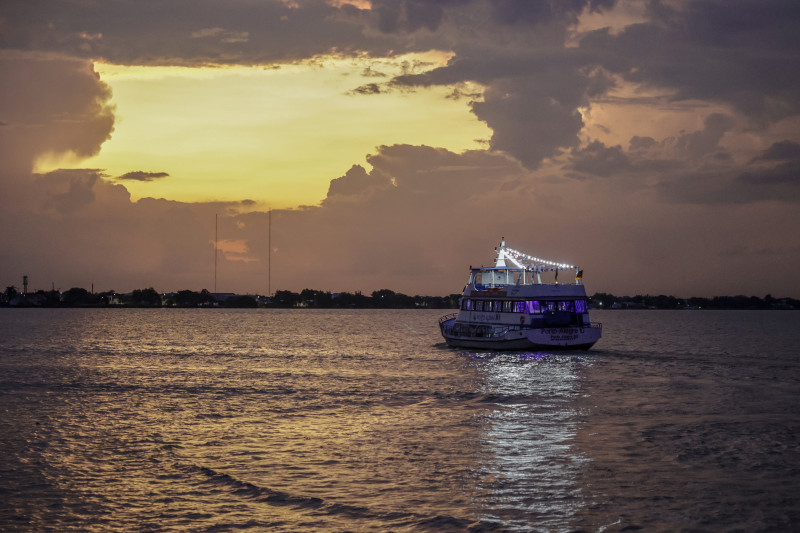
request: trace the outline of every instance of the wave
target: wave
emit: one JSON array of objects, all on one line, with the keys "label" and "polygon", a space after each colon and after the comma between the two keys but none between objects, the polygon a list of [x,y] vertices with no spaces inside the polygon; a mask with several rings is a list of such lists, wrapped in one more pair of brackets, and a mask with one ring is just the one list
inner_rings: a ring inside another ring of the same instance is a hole
[{"label": "wave", "polygon": [[497,531],[504,529],[501,524],[484,520],[475,521],[446,515],[433,516],[407,511],[397,511],[379,512],[367,507],[339,502],[331,502],[319,497],[299,495],[277,490],[239,479],[227,473],[202,465],[188,464],[186,470],[204,476],[204,482],[226,489],[235,496],[274,506],[287,506],[299,511],[306,511],[315,515],[335,516],[349,520],[355,520],[375,524],[381,524],[380,528],[389,526],[392,530],[403,529],[414,531]]}]

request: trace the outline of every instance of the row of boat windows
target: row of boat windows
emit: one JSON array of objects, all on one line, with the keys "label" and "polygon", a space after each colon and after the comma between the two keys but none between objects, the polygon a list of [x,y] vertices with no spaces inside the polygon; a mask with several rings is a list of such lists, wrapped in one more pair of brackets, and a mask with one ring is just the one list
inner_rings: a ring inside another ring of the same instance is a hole
[{"label": "row of boat windows", "polygon": [[467,311],[492,312],[501,312],[535,314],[541,314],[547,312],[564,311],[581,314],[587,312],[586,300],[564,300],[554,301],[526,300],[522,301],[502,300],[476,300],[464,298],[461,303],[461,309]]}]

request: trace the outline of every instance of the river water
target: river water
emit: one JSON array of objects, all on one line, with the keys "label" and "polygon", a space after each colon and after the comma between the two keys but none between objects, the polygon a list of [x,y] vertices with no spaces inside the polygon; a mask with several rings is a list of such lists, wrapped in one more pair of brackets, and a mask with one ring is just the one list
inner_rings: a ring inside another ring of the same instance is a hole
[{"label": "river water", "polygon": [[603,337],[591,352],[480,352],[446,348],[438,332],[436,310],[354,310],[0,309],[0,531],[787,531],[800,529],[800,311],[594,311],[592,319],[604,323]]}]

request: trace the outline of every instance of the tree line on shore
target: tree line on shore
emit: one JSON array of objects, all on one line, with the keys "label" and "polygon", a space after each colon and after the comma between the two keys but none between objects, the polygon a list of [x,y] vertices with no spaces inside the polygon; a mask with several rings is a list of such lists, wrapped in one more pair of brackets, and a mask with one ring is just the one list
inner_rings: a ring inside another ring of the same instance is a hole
[{"label": "tree line on shore", "polygon": [[[75,287],[63,292],[52,290],[21,294],[15,287],[9,286],[0,295],[0,306],[27,307],[171,307],[188,308],[211,307],[248,308],[404,308],[453,309],[458,308],[460,294],[451,294],[447,296],[410,296],[387,289],[376,290],[369,295],[348,292],[334,293],[306,288],[298,293],[286,290],[278,290],[272,297],[256,295],[214,294],[205,289],[200,291],[184,290],[171,293],[159,293],[153,288],[138,289],[126,294],[109,291],[94,293],[83,288]],[[768,294],[763,298],[752,296],[730,296],[678,298],[673,296],[657,295],[616,296],[608,293],[596,293],[588,298],[590,306],[597,309],[655,309],[784,310],[800,309],[800,301],[792,298],[775,298]]]},{"label": "tree line on shore", "polygon": [[345,292],[335,293],[310,289],[305,289],[298,293],[286,290],[279,290],[271,297],[260,295],[214,294],[205,289],[199,291],[183,290],[172,293],[159,293],[153,288],[138,289],[126,294],[109,291],[94,293],[78,287],[62,292],[56,290],[35,292],[23,295],[10,285],[0,296],[0,306],[27,307],[168,307],[191,308],[214,307],[247,308],[265,307],[270,308],[418,308],[457,308],[460,295],[454,294],[445,297],[429,296],[410,296],[387,289],[376,290],[369,296],[359,292],[351,293]]},{"label": "tree line on shore", "polygon": [[763,298],[742,295],[732,296],[718,296],[710,298],[699,297],[681,298],[664,295],[639,295],[631,297],[625,296],[620,297],[606,293],[595,293],[590,299],[593,307],[605,309],[696,309],[719,310],[793,310],[800,309],[800,301],[792,298],[775,298],[768,294]]}]

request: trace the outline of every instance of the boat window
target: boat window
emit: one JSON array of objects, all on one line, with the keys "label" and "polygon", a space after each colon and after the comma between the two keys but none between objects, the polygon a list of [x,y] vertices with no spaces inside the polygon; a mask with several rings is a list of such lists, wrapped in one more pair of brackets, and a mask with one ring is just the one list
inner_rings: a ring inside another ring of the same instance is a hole
[{"label": "boat window", "polygon": [[539,314],[542,312],[540,302],[535,300],[533,301],[526,301],[526,313],[531,314]]},{"label": "boat window", "polygon": [[467,299],[463,299],[462,302],[461,309],[463,310],[467,310],[467,311],[471,310],[472,306],[471,304],[472,304],[471,300]]},{"label": "boat window", "polygon": [[587,312],[586,307],[586,301],[584,300],[577,300],[573,303],[575,303],[575,313],[577,313],[582,314]]},{"label": "boat window", "polygon": [[559,301],[558,304],[558,310],[561,311],[565,311],[572,312],[573,310],[573,302],[571,301]]},{"label": "boat window", "polygon": [[544,302],[544,310],[549,311],[556,311],[557,309],[557,302],[555,301],[546,301],[548,302]]},{"label": "boat window", "polygon": [[513,311],[517,313],[524,313],[525,311],[525,302],[523,301],[516,301],[518,302],[513,302]]},{"label": "boat window", "polygon": [[513,306],[513,302],[508,300],[502,302],[503,306],[502,310],[504,311],[502,312],[512,312]]},{"label": "boat window", "polygon": [[479,300],[475,300],[473,303],[473,310],[479,312],[483,311],[483,301]]}]

